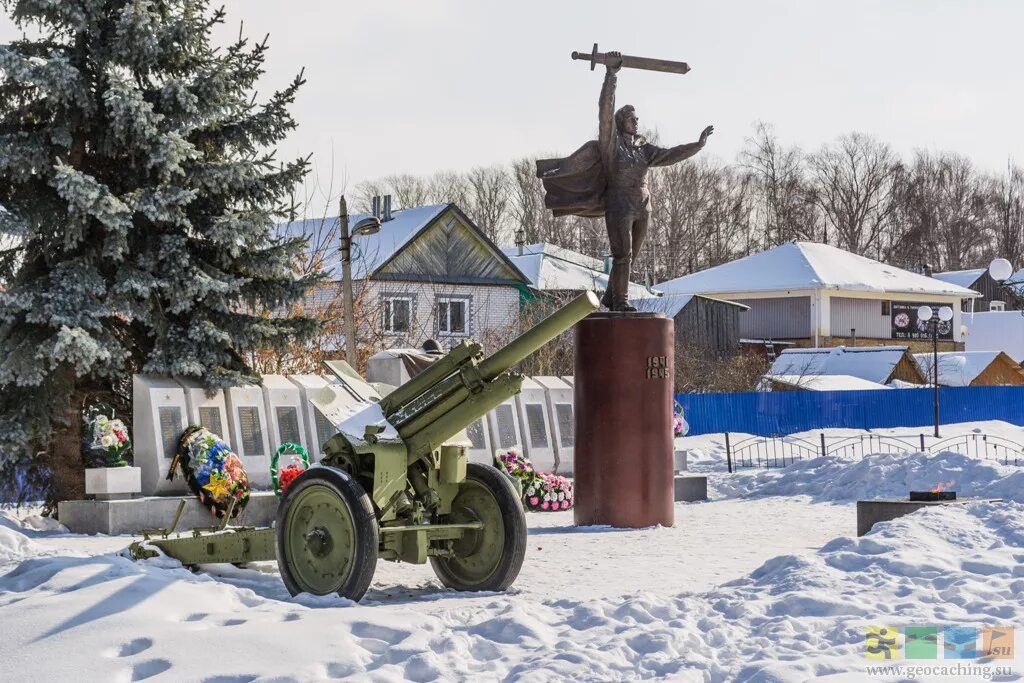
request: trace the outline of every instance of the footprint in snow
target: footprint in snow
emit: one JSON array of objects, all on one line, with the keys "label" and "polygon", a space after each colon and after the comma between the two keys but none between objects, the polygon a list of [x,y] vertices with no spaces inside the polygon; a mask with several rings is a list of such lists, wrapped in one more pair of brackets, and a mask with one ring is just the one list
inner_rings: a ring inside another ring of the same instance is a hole
[{"label": "footprint in snow", "polygon": [[228,619],[223,622],[221,626],[232,626],[239,625],[247,623],[247,619]]},{"label": "footprint in snow", "polygon": [[372,639],[382,640],[392,644],[400,642],[409,636],[410,632],[404,631],[366,622],[360,622],[353,624],[351,630],[352,634],[358,637]]},{"label": "footprint in snow", "polygon": [[207,613],[193,613],[184,619],[184,621],[189,622],[196,622],[204,620],[208,615]]},{"label": "footprint in snow", "polygon": [[363,638],[358,641],[358,645],[369,652],[376,655],[384,655],[389,649],[389,643],[383,640],[372,638]]},{"label": "footprint in snow", "polygon": [[172,665],[169,661],[162,659],[152,659],[135,665],[132,669],[132,680],[133,682],[147,679],[162,673],[170,669]]},{"label": "footprint in snow", "polygon": [[153,641],[148,638],[138,638],[129,642],[122,644],[117,653],[117,657],[127,657],[136,655],[152,647]]}]

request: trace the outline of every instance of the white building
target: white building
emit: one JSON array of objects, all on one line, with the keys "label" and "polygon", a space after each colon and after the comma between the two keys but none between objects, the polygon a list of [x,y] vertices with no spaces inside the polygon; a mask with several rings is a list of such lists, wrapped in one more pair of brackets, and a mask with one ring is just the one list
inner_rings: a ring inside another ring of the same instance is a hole
[{"label": "white building", "polygon": [[[353,237],[352,272],[361,340],[370,341],[375,348],[418,347],[425,339],[434,338],[447,348],[466,338],[487,339],[490,334],[503,339],[518,328],[520,299],[526,293],[530,282],[520,271],[455,204],[438,204],[401,210],[381,216],[381,230],[373,235]],[[311,249],[319,248],[330,282],[310,295],[311,304],[323,307],[340,300],[341,274],[337,217],[294,222],[284,227],[288,234],[310,236]],[[350,226],[365,218],[366,214],[349,216]]]},{"label": "white building", "polygon": [[916,311],[922,305],[952,307],[954,320],[939,327],[940,346],[947,349],[963,349],[961,301],[980,296],[977,292],[958,285],[907,271],[824,244],[805,242],[790,242],[769,250],[699,272],[657,284],[656,288],[666,293],[701,294],[745,304],[750,310],[740,316],[740,334],[745,339],[792,341],[799,346],[884,345],[897,340],[917,348],[931,338],[927,325],[917,319]]}]

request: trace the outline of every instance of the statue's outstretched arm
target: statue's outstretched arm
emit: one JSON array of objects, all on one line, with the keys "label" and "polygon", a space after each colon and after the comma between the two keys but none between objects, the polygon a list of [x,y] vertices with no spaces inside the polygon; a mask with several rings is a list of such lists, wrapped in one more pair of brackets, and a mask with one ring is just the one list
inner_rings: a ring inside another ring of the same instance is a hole
[{"label": "statue's outstretched arm", "polygon": [[702,132],[698,141],[669,148],[662,148],[649,143],[644,145],[644,153],[650,166],[662,166],[675,164],[696,154],[705,146],[707,139],[713,132],[713,126],[708,126]]}]

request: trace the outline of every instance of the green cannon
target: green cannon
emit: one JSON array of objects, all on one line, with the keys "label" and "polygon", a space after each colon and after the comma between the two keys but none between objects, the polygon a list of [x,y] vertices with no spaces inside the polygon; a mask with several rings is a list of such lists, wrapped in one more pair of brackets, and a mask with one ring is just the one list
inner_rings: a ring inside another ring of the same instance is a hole
[{"label": "green cannon", "polygon": [[152,539],[148,541],[186,564],[276,560],[289,593],[338,594],[358,601],[369,587],[378,559],[422,564],[429,561],[443,584],[456,590],[501,591],[515,581],[524,559],[527,531],[523,509],[511,481],[492,466],[468,462],[465,441],[458,438],[468,426],[520,391],[523,377],[509,369],[598,308],[597,296],[587,291],[488,358],[477,342],[462,342],[420,374],[382,398],[353,410],[350,401],[335,401],[330,388],[313,403],[340,431],[323,444],[324,458],[291,483],[280,503],[274,529],[194,529],[189,537]]}]

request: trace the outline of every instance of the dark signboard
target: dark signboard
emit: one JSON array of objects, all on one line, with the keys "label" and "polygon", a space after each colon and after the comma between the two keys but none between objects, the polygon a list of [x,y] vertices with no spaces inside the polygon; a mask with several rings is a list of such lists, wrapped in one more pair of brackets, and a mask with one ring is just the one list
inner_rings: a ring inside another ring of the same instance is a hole
[{"label": "dark signboard", "polygon": [[[938,323],[938,340],[953,341],[953,321],[944,321],[938,320],[938,310],[946,304],[929,304],[905,302],[891,302],[891,330],[893,339],[912,340],[928,340],[932,338],[931,326],[934,321]],[[932,308],[932,321],[919,320],[918,309],[925,305]]]}]

